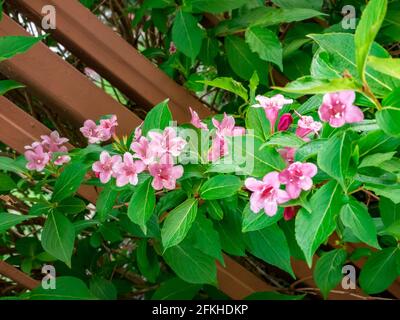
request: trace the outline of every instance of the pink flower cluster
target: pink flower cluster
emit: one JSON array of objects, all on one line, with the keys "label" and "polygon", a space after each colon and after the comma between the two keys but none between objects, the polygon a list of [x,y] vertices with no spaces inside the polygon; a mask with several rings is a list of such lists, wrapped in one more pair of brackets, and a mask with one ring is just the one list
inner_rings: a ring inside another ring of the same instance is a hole
[{"label": "pink flower cluster", "polygon": [[25,146],[26,151],[24,155],[28,162],[26,166],[28,170],[35,170],[39,172],[43,171],[46,166],[52,161],[54,165],[59,166],[69,162],[72,159],[67,155],[59,154],[53,159],[55,153],[67,153],[68,151],[67,147],[63,145],[69,141],[67,138],[62,138],[57,131],[53,131],[50,135],[43,135],[40,142],[35,142],[30,146]]},{"label": "pink flower cluster", "polygon": [[111,156],[108,152],[103,151],[100,156],[100,160],[94,163],[92,168],[99,178],[102,183],[108,183],[112,177],[116,178],[116,182],[117,186],[121,187],[128,184],[135,185],[138,183],[138,174],[146,170],[153,178],[152,185],[155,190],[160,190],[164,188],[170,190],[175,189],[177,180],[183,175],[183,167],[180,165],[174,165],[176,159],[182,152],[186,145],[186,141],[178,136],[174,128],[170,127],[165,128],[162,133],[152,131],[148,133],[149,138],[142,136],[140,127],[135,130],[135,139],[130,148],[133,153],[127,152],[122,157],[118,155]]},{"label": "pink flower cluster", "polygon": [[[208,161],[215,161],[228,154],[228,147],[226,139],[228,137],[245,135],[246,131],[244,127],[235,126],[235,121],[233,117],[227,115],[225,112],[223,118],[220,123],[217,119],[213,118],[212,121],[214,127],[216,131],[214,137],[212,141],[211,147],[208,153]],[[192,114],[191,124],[197,128],[204,130],[209,130],[206,124],[202,122],[197,113],[190,108],[191,116]]]},{"label": "pink flower cluster", "polygon": [[[248,190],[252,191],[250,198],[250,207],[253,212],[258,213],[262,208],[267,215],[273,216],[277,213],[278,205],[294,199],[298,198],[303,190],[307,191],[312,188],[313,183],[311,178],[317,174],[317,167],[311,163],[306,163],[296,162],[291,164],[281,172],[271,172],[264,176],[263,180],[257,180],[254,178],[247,178],[245,181],[245,185]],[[291,217],[295,214],[287,212],[286,218]],[[280,189],[282,184],[286,186],[285,190]]]},{"label": "pink flower cluster", "polygon": [[102,119],[98,125],[92,120],[86,120],[83,127],[79,129],[83,135],[83,136],[87,138],[89,143],[92,144],[103,142],[110,140],[113,135],[115,134],[115,130],[118,125],[117,118],[114,114],[110,118],[106,119]]}]

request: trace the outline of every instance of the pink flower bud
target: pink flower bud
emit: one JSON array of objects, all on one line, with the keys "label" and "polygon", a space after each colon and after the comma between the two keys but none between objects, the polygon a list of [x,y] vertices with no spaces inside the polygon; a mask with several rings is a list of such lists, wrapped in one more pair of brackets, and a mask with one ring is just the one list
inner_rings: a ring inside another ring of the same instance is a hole
[{"label": "pink flower bud", "polygon": [[278,131],[286,131],[290,126],[293,122],[293,119],[291,115],[292,114],[286,113],[281,116],[281,117],[278,124]]}]

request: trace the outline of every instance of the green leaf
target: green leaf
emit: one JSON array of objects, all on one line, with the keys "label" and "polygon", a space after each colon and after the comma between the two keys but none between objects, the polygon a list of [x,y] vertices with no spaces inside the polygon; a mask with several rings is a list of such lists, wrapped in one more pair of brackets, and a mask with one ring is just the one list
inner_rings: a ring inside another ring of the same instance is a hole
[{"label": "green leaf", "polygon": [[286,165],[283,159],[276,149],[271,147],[265,147],[261,150],[262,140],[254,136],[246,135],[245,136],[229,137],[228,139],[228,155],[224,157],[224,161],[228,161],[225,163],[231,163],[236,165],[238,173],[255,177],[262,177],[267,173],[273,171],[280,171],[286,167]]},{"label": "green leaf", "polygon": [[248,0],[226,0],[222,1],[208,0],[186,0],[185,2],[186,6],[190,7],[195,13],[202,13],[206,12],[211,13],[220,13],[231,10],[236,9],[244,5]]},{"label": "green leaf", "polygon": [[187,199],[187,195],[186,192],[180,189],[179,189],[168,192],[160,198],[158,199],[155,210],[155,214],[158,216],[168,211],[177,206],[183,202]]},{"label": "green leaf", "polygon": [[204,215],[199,214],[195,220],[191,229],[188,235],[188,240],[193,246],[201,251],[206,254],[218,260],[223,264],[223,260],[220,241],[219,237],[218,232],[214,229],[212,221],[204,217]]},{"label": "green leaf", "polygon": [[354,40],[355,40],[356,60],[359,77],[365,82],[365,75],[364,73],[367,61],[367,58],[374,40],[381,26],[383,21],[386,14],[387,6],[387,0],[371,0],[366,7],[363,12],[355,33]]},{"label": "green leaf", "polygon": [[279,211],[272,217],[268,216],[262,211],[256,214],[250,208],[250,204],[247,204],[243,211],[242,232],[248,232],[260,230],[274,224],[280,220],[283,216],[283,208],[279,208]]},{"label": "green leaf", "polygon": [[395,152],[390,152],[386,153],[378,153],[366,156],[365,159],[364,157],[358,167],[360,168],[365,167],[378,166],[387,161],[393,158],[393,156],[397,153]]},{"label": "green leaf", "polygon": [[67,276],[62,277],[56,277],[56,289],[52,290],[45,289],[39,286],[30,292],[28,296],[31,300],[92,300],[96,299],[91,293],[84,282],[78,278]]},{"label": "green leaf", "polygon": [[198,204],[198,200],[194,199],[188,199],[180,205],[170,212],[165,220],[161,233],[162,243],[165,251],[169,248],[177,245],[184,240],[195,219],[197,214]]},{"label": "green leaf", "polygon": [[237,256],[245,256],[245,245],[242,232],[241,231],[241,213],[233,207],[232,210],[229,210],[229,214],[225,214],[223,220],[215,223],[215,226],[219,234],[221,243],[222,249],[229,254]]},{"label": "green leaf", "polygon": [[299,8],[306,8],[318,10],[321,10],[323,4],[323,0],[273,0],[272,2],[280,7],[285,8],[296,10]]},{"label": "green leaf", "polygon": [[262,60],[274,63],[279,67],[281,71],[283,70],[282,59],[282,46],[280,41],[276,34],[272,31],[264,27],[260,26],[254,26],[247,29],[245,34],[245,38],[250,48],[253,52],[257,53]]},{"label": "green leaf", "polygon": [[358,201],[353,198],[351,198],[348,203],[343,206],[340,213],[340,217],[342,222],[346,227],[350,228],[355,236],[362,241],[367,244],[373,247],[380,249],[377,239],[377,233],[375,225],[371,217],[368,212],[368,208],[362,203]]},{"label": "green leaf", "polygon": [[145,0],[143,4],[147,8],[156,9],[160,9],[175,5],[175,1],[173,0]]},{"label": "green leaf", "polygon": [[199,284],[203,284],[205,283],[215,285],[217,280],[216,277],[216,264],[214,258],[205,254],[191,245],[191,243],[183,242],[166,250],[163,256],[166,262],[171,268],[180,278],[189,283]]},{"label": "green leaf", "polygon": [[312,140],[309,142],[302,145],[301,147],[296,150],[295,157],[295,161],[299,161],[304,162],[304,161],[317,155],[319,151],[323,149],[327,140],[328,139],[319,139],[315,140]]},{"label": "green leaf", "polygon": [[299,211],[296,217],[295,231],[296,239],[305,256],[307,263],[311,268],[312,262],[312,256],[321,244],[324,243],[336,228],[336,222],[335,220],[340,211],[342,202],[342,191],[339,185],[334,181],[330,181],[318,190],[312,197],[310,201],[311,213],[304,209],[304,208]]},{"label": "green leaf", "polygon": [[219,52],[219,41],[215,38],[210,37],[206,37],[205,39],[204,37],[202,44],[198,58],[205,64],[210,66],[215,65],[215,59],[217,56]]},{"label": "green leaf", "polygon": [[381,110],[380,110],[375,114],[377,122],[380,128],[387,134],[391,136],[399,137],[400,135],[400,108],[396,106],[397,107],[391,106],[387,106],[389,107],[385,107]]},{"label": "green leaf", "polygon": [[202,30],[198,25],[197,19],[190,14],[182,11],[183,10],[178,10],[173,24],[172,31],[172,39],[176,46],[178,50],[184,54],[192,59],[192,62],[196,58],[200,51],[204,34]]},{"label": "green leaf", "polygon": [[250,107],[247,112],[246,115],[246,129],[249,130],[254,130],[254,134],[258,139],[262,141],[266,141],[270,135],[270,123],[268,119],[266,118],[265,111],[261,108],[254,108]]},{"label": "green leaf", "polygon": [[136,250],[137,263],[140,271],[143,276],[150,282],[155,283],[160,273],[160,264],[157,255],[153,249],[149,246],[146,239],[142,239],[138,242],[138,246]]},{"label": "green leaf", "polygon": [[363,291],[368,294],[376,294],[382,292],[387,289],[398,276],[397,264],[397,260],[399,255],[399,249],[394,247],[392,248],[386,248],[380,251],[376,252],[371,255],[363,267],[361,271],[359,279],[360,285]]},{"label": "green leaf", "polygon": [[211,217],[215,220],[222,220],[224,215],[224,213],[220,205],[217,200],[211,200],[205,202],[207,207],[207,211]]},{"label": "green leaf", "polygon": [[295,134],[291,132],[287,131],[281,131],[274,133],[267,141],[267,142],[262,145],[261,148],[263,148],[266,146],[276,146],[298,148],[302,146],[305,142],[304,140],[300,138]]},{"label": "green leaf", "polygon": [[102,300],[117,300],[117,291],[115,287],[111,281],[98,277],[96,277],[90,281],[90,292],[96,297]]},{"label": "green leaf", "polygon": [[369,57],[368,58],[368,66],[377,71],[395,78],[400,78],[400,59],[388,58],[382,58],[371,56]]},{"label": "green leaf", "polygon": [[390,152],[396,149],[400,144],[400,138],[396,138],[385,134],[382,130],[375,130],[377,131],[372,131],[361,137],[358,143],[360,153],[360,157],[362,157],[370,154]]},{"label": "green leaf", "polygon": [[81,212],[85,210],[86,206],[85,202],[81,199],[75,197],[71,197],[65,199],[60,202],[57,208],[60,212],[67,214],[76,214]]},{"label": "green leaf", "polygon": [[352,151],[350,135],[346,132],[332,137],[324,144],[324,148],[319,150],[318,157],[318,166],[325,172],[332,177],[339,181],[343,188],[346,189],[346,178],[350,175],[349,168]]},{"label": "green leaf", "polygon": [[4,213],[0,213],[0,234],[6,231],[10,228],[22,222],[31,218],[33,217],[19,215],[15,214],[6,213],[2,212]]},{"label": "green leaf", "polygon": [[168,107],[168,98],[151,109],[148,113],[144,121],[142,129],[142,133],[145,137],[150,130],[156,129],[163,130],[171,124],[169,123],[173,120],[172,115]]},{"label": "green leaf", "polygon": [[247,250],[252,254],[268,263],[273,265],[287,272],[295,278],[290,261],[290,251],[283,231],[275,224],[260,230],[244,233]]},{"label": "green leaf", "polygon": [[106,186],[105,186],[99,195],[99,196],[96,203],[96,209],[98,216],[99,220],[103,222],[107,219],[112,210],[118,195],[118,191],[117,191],[113,188],[111,184]]},{"label": "green leaf", "polygon": [[64,170],[56,181],[52,198],[52,202],[59,202],[69,197],[75,193],[78,189],[82,183],[85,177],[87,170],[87,166],[80,162],[75,162],[77,163],[72,163],[66,166]]},{"label": "green leaf", "polygon": [[1,80],[0,83],[0,95],[3,95],[9,91],[15,89],[19,88],[23,88],[25,86],[22,84],[13,80]]},{"label": "green leaf", "polygon": [[53,212],[49,214],[49,215],[45,223],[42,234],[41,242],[44,250],[56,258],[66,263],[71,268],[71,257],[73,252],[75,236],[75,232],[73,224],[62,214],[58,212]]},{"label": "green leaf", "polygon": [[233,93],[239,96],[244,100],[246,101],[248,100],[248,96],[247,91],[241,83],[229,77],[221,77],[211,80],[197,81],[207,85],[215,87],[220,88]]},{"label": "green leaf", "polygon": [[343,278],[342,269],[347,257],[346,251],[342,249],[337,249],[326,253],[322,255],[320,259],[317,262],[313,274],[314,280],[321,291],[325,299],[326,299],[330,291],[336,287],[340,282]]},{"label": "green leaf", "polygon": [[[308,36],[316,41],[327,57],[329,62],[329,66],[334,72],[330,72],[332,78],[337,78],[342,76],[343,72],[347,71],[357,81],[361,81],[355,61],[356,57],[354,35],[349,33],[326,33],[322,34],[313,34]],[[381,96],[385,96],[400,85],[400,80],[381,73],[367,67],[365,70],[365,76],[368,83],[374,94]],[[376,43],[373,43],[370,54],[379,57],[386,58],[390,56],[381,46]],[[320,51],[317,51],[316,55],[320,55]]]},{"label": "green leaf", "polygon": [[241,78],[248,81],[256,70],[260,76],[260,82],[265,85],[269,84],[268,83],[268,63],[260,59],[256,53],[252,52],[247,44],[244,40],[237,36],[229,36],[225,38],[225,47],[228,61],[233,71]]},{"label": "green leaf", "polygon": [[380,232],[380,234],[385,235],[390,235],[394,237],[398,240],[400,239],[400,220],[398,220]]},{"label": "green leaf", "polygon": [[235,195],[242,186],[242,182],[240,178],[236,176],[228,175],[220,175],[213,177],[206,181],[202,186],[200,190],[200,195],[202,199],[209,200],[213,200],[225,198]]},{"label": "green leaf", "polygon": [[389,199],[384,197],[380,197],[379,205],[379,209],[382,220],[385,226],[388,227],[398,220],[400,220],[400,204],[396,204]]},{"label": "green leaf", "polygon": [[201,289],[201,285],[188,283],[184,281],[179,278],[172,278],[162,283],[158,289],[157,289],[151,298],[151,300],[192,300],[197,293]]},{"label": "green leaf", "polygon": [[310,76],[305,76],[303,77],[291,82],[284,87],[272,87],[284,92],[296,93],[305,95],[308,94],[320,94],[324,93],[335,92],[345,90],[352,90],[359,91],[362,87],[351,78],[347,78],[325,79],[317,78]]},{"label": "green leaf", "polygon": [[153,214],[156,200],[155,192],[151,184],[152,182],[152,178],[147,178],[144,182],[137,187],[130,201],[128,208],[128,216],[131,221],[139,225],[142,230],[146,235],[147,232],[147,223]]},{"label": "green leaf", "polygon": [[22,174],[26,174],[28,171],[25,166],[26,164],[26,160],[22,157],[15,159],[10,158],[6,157],[0,157],[0,170],[3,170],[7,172],[13,172],[19,174],[24,173]]},{"label": "green leaf", "polygon": [[0,193],[3,192],[8,192],[16,188],[17,188],[17,186],[13,179],[8,175],[0,172]]},{"label": "green leaf", "polygon": [[8,59],[18,54],[24,53],[37,43],[41,41],[44,37],[37,37],[37,38],[29,36],[5,36],[0,38],[0,61]]}]

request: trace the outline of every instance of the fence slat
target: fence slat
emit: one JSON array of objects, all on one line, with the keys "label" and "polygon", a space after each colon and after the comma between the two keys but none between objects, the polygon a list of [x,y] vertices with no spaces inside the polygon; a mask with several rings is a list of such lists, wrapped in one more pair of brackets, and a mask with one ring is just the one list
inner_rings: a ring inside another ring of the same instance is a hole
[{"label": "fence slat", "polygon": [[199,100],[190,94],[187,90],[176,83],[154,65],[111,29],[98,20],[92,13],[77,1],[53,0],[14,0],[12,4],[16,6],[40,26],[42,18],[42,8],[46,5],[53,5],[56,9],[57,25],[55,30],[50,30],[56,39],[88,65],[94,69],[134,101],[150,108],[166,98],[170,98],[170,106],[174,119],[180,123],[190,120],[189,106],[196,110],[201,117],[207,117],[210,113],[209,109],[202,104]]},{"label": "fence slat", "polygon": [[[81,124],[85,119],[92,118],[96,119],[111,113],[118,114],[120,125],[120,133],[125,134],[129,134],[135,126],[139,125],[141,121],[138,117],[116,101],[93,83],[82,74],[54,53],[44,43],[39,43],[32,48],[28,54],[18,55],[10,59],[0,63],[0,71],[7,76],[24,84],[49,107],[55,109],[59,115],[68,117],[77,124]],[[5,14],[0,24],[0,36],[15,35],[29,35],[26,31],[10,18]]]}]

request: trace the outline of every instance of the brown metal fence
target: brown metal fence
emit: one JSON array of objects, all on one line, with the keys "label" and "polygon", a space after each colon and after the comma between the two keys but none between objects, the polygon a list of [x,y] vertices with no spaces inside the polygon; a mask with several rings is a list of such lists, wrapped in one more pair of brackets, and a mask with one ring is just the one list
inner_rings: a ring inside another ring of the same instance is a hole
[{"label": "brown metal fence", "polygon": [[[110,29],[104,25],[88,10],[74,0],[15,0],[11,3],[38,24],[42,18],[41,9],[44,5],[51,4],[55,6],[57,11],[57,28],[53,33],[54,38],[88,65],[109,81],[128,97],[148,108],[168,97],[174,118],[180,123],[189,121],[190,117],[188,110],[189,105],[203,117],[210,115],[210,111],[197,99],[167,76]],[[9,77],[25,84],[31,92],[55,112],[68,118],[77,124],[81,124],[86,119],[94,119],[106,114],[114,114],[118,115],[120,134],[127,134],[142,121],[134,114],[113,99],[73,67],[55,54],[45,45],[40,43],[26,54],[18,56],[0,63],[0,72]],[[0,140],[18,152],[23,152],[23,147],[38,139],[41,135],[50,132],[47,128],[4,97],[0,97]],[[273,290],[271,286],[231,258],[225,255],[226,268],[218,264],[218,280],[220,289],[234,299],[241,299],[254,292]],[[6,263],[0,261],[0,273],[30,288],[38,283]],[[5,14],[0,24],[0,36],[11,35],[27,35],[26,31]],[[315,288],[311,271],[304,262],[292,260],[292,264],[296,275],[307,286]],[[330,293],[329,299],[360,299],[364,295],[357,289],[345,295],[337,292]],[[91,186],[79,189],[79,195],[95,204],[97,193]],[[389,290],[395,296],[400,298],[400,282],[395,282]]]}]

